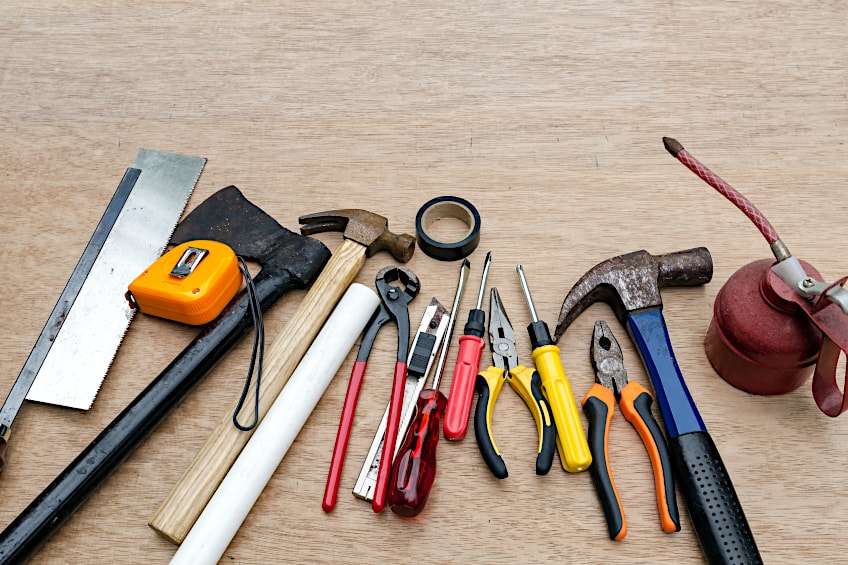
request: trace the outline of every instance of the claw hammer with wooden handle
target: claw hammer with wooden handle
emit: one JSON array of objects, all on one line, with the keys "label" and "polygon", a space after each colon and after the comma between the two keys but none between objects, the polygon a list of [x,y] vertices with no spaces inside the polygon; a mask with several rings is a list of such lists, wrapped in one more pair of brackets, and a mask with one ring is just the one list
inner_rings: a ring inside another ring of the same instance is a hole
[{"label": "claw hammer with wooden handle", "polygon": [[[304,355],[332,310],[362,267],[366,258],[381,250],[387,250],[400,262],[407,262],[412,256],[415,246],[415,237],[407,234],[397,235],[388,230],[386,218],[371,212],[359,209],[344,209],[313,214],[300,217],[301,233],[305,235],[328,231],[343,231],[344,240],[335,252],[287,324],[266,352],[259,404],[259,422],[263,418]],[[236,407],[235,402],[220,421],[193,461],[149,522],[149,526],[177,545],[182,542],[252,434],[238,430],[232,424],[232,414]]]}]

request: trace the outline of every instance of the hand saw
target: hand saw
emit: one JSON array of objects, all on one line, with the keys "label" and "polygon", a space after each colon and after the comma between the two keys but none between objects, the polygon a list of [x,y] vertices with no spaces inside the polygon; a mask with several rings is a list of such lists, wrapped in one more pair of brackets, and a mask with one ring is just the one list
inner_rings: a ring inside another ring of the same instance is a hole
[{"label": "hand saw", "polygon": [[129,284],[162,253],[205,165],[206,159],[142,149],[123,177],[0,411],[0,470],[12,422],[25,399],[86,410],[90,408],[134,313],[124,295]]}]

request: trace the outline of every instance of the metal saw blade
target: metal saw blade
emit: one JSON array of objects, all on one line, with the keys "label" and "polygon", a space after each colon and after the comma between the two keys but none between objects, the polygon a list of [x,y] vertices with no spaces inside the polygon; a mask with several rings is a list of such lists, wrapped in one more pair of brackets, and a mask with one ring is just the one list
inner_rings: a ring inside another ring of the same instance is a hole
[{"label": "metal saw blade", "polygon": [[[161,255],[167,244],[205,165],[207,159],[142,149],[137,155],[131,168],[141,171],[111,227],[101,225],[107,220],[108,212],[98,227],[109,231],[100,249],[69,309],[59,303],[54,311],[63,310],[54,324],[61,324],[26,396],[29,400],[86,410],[90,408],[113,360],[134,313],[125,297],[128,285]],[[49,321],[42,333],[56,331]],[[79,275],[76,269],[69,284]]]}]

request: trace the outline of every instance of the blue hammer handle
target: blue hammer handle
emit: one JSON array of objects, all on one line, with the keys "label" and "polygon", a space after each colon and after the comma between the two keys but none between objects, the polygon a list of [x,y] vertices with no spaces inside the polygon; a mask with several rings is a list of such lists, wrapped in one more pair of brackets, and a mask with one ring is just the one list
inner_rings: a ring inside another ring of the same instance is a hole
[{"label": "blue hammer handle", "polygon": [[761,557],[729,475],[696,407],[683,378],[674,355],[661,307],[656,307],[629,314],[626,321],[627,329],[638,349],[652,383],[669,436],[669,445],[676,481],[680,486],[704,554],[710,564],[762,563]]}]

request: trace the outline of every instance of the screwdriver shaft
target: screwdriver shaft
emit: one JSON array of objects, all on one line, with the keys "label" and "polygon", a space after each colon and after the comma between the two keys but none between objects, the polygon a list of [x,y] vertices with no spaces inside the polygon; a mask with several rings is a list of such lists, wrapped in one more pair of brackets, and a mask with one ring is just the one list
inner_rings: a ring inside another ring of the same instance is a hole
[{"label": "screwdriver shaft", "polygon": [[519,278],[523,294],[528,307],[532,322],[537,323],[539,320],[529,288],[522,265],[518,264],[516,268]]},{"label": "screwdriver shaft", "polygon": [[486,256],[484,264],[483,272],[481,278],[481,283],[476,304],[476,309],[479,310],[481,309],[486,287],[488,275],[491,263],[492,257],[491,251],[489,251]]},{"label": "screwdriver shaft", "polygon": [[433,381],[433,388],[438,389],[446,361],[450,343],[451,343],[457,315],[470,265],[468,260],[464,258],[461,268],[455,296],[451,310],[450,315],[445,333],[444,344],[439,355]]}]

